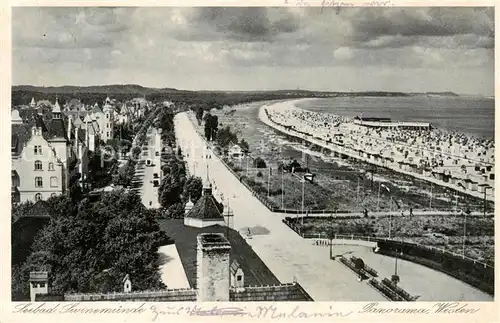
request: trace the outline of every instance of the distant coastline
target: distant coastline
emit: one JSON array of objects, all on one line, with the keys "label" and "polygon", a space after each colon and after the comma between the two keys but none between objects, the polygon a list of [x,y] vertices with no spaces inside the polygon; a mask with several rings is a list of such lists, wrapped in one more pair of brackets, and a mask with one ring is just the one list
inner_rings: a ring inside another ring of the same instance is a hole
[{"label": "distant coastline", "polygon": [[402,92],[380,91],[354,91],[350,92],[336,91],[324,91],[292,89],[276,90],[250,90],[246,91],[238,90],[187,90],[168,87],[161,88],[147,87],[135,84],[112,84],[108,85],[86,86],[69,85],[57,86],[12,85],[12,92],[24,91],[31,92],[62,94],[81,93],[91,93],[116,94],[120,93],[127,94],[154,94],[170,92],[195,92],[232,93],[281,93],[306,94],[322,96],[326,95],[331,96],[373,96],[377,97],[408,96],[434,96],[459,97],[460,95],[451,91],[437,92]]}]

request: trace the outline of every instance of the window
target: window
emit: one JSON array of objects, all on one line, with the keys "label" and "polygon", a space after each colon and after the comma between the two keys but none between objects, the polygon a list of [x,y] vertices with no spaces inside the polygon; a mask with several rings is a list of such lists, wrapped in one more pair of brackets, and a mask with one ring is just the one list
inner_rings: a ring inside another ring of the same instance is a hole
[{"label": "window", "polygon": [[55,170],[54,169],[54,164],[51,162],[49,162],[48,166],[48,170],[51,171]]},{"label": "window", "polygon": [[40,160],[36,160],[34,164],[35,168],[36,171],[40,171],[43,170],[42,167],[42,162]]},{"label": "window", "polygon": [[39,188],[43,187],[43,182],[42,177],[35,177],[35,187]]},{"label": "window", "polygon": [[34,145],[34,154],[37,155],[41,155],[42,153],[42,149],[40,145],[36,145],[35,147]]},{"label": "window", "polygon": [[106,136],[109,137],[110,136],[110,132],[108,131]]},{"label": "window", "polygon": [[37,193],[36,195],[35,193],[35,200],[36,202],[42,200],[42,194],[41,193]]},{"label": "window", "polygon": [[[109,118],[109,114],[106,114],[106,118],[110,119]],[[109,124],[108,125],[109,127]]]},{"label": "window", "polygon": [[241,281],[242,280],[242,276],[240,275],[237,276],[237,281]]},{"label": "window", "polygon": [[58,178],[54,176],[50,178],[50,186],[53,187],[57,187],[58,185]]},{"label": "window", "polygon": [[39,288],[44,288],[45,286],[45,282],[39,282]]}]

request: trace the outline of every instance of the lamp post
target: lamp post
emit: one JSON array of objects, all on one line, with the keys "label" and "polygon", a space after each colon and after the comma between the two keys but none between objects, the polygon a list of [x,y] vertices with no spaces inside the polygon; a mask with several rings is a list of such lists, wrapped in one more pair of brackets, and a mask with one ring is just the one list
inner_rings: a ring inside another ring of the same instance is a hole
[{"label": "lamp post", "polygon": [[393,203],[392,195],[391,195],[390,199],[390,203],[389,220],[389,240],[391,237],[392,221],[392,201]]},{"label": "lamp post", "polygon": [[270,195],[270,185],[271,171],[271,167],[269,167],[268,177],[267,194],[268,199]]},{"label": "lamp post", "polygon": [[284,169],[283,166],[281,170],[282,170],[281,185],[281,199],[282,209],[284,209]]},{"label": "lamp post", "polygon": [[465,253],[466,237],[466,220],[467,212],[464,212],[464,227],[463,244],[463,257],[465,257]]},{"label": "lamp post", "polygon": [[486,197],[486,193],[487,189],[491,189],[491,187],[487,186],[485,186],[484,191],[483,209],[483,217],[487,216],[486,215],[487,202]]}]

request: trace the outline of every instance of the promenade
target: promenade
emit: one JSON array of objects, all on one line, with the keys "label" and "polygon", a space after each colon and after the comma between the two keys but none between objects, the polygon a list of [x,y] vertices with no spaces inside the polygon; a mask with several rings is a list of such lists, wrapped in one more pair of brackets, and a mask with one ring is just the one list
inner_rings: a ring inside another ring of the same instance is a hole
[{"label": "promenade", "polygon": [[[197,132],[187,113],[180,113],[175,116],[176,138],[183,151],[190,173],[206,179],[208,164],[209,176],[214,188],[214,194],[217,198],[222,193],[225,209],[230,208],[234,214],[232,221],[234,230],[238,230],[264,262],[282,282],[297,280],[316,301],[385,301],[384,297],[365,282],[358,282],[356,276],[340,262],[329,259],[329,249],[313,245],[311,241],[300,237],[281,222],[282,215],[275,214],[268,209],[235,177],[229,171],[209,148]],[[491,300],[491,297],[460,281],[441,273],[407,261],[397,261],[402,264],[400,274],[401,280],[400,285],[411,294],[420,296],[419,301],[458,300]],[[374,253],[369,248],[356,246],[333,246],[333,253],[338,254],[347,252],[362,258],[384,277],[389,277],[394,269],[394,259]],[[250,229],[250,237],[246,236]],[[440,286],[436,287],[438,281]]]},{"label": "promenade", "polygon": [[[333,143],[329,143],[321,139],[320,129],[316,128],[313,136],[296,129],[310,128],[315,125],[311,122],[304,121],[303,124],[295,126],[285,126],[269,118],[268,113],[275,111],[283,118],[281,110],[291,109],[295,110],[294,103],[300,100],[292,100],[269,105],[264,105],[260,108],[258,116],[261,121],[267,125],[281,132],[304,140],[308,142],[327,149],[339,154],[371,164],[384,167],[400,173],[404,174],[444,187],[450,188],[461,193],[476,197],[481,199],[485,198],[489,201],[494,201],[493,189],[486,190],[486,195],[482,192],[466,189],[451,182],[445,182],[437,178],[415,172],[394,162],[390,163],[381,158],[375,159],[375,150],[371,151],[374,155],[370,156],[355,149]],[[367,141],[373,141],[373,138],[368,138]],[[288,122],[293,124],[296,120]],[[339,123],[343,121],[339,118]],[[358,137],[367,137],[361,135]]]}]

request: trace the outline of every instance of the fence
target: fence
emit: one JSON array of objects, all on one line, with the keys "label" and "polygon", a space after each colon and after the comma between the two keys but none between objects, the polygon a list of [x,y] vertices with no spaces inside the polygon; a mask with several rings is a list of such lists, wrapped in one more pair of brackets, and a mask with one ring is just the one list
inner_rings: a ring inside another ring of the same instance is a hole
[{"label": "fence", "polygon": [[378,248],[378,253],[389,256],[401,258],[440,271],[465,282],[491,295],[494,295],[494,266],[469,257],[451,252],[444,249],[410,242],[398,241],[384,237],[349,235],[341,235],[337,234],[329,235],[319,233],[309,234],[304,234],[299,226],[289,220],[292,218],[287,217],[281,221],[289,226],[292,230],[305,239],[321,239],[326,240],[329,245],[333,242],[330,240],[341,239],[356,240],[377,242]]}]

